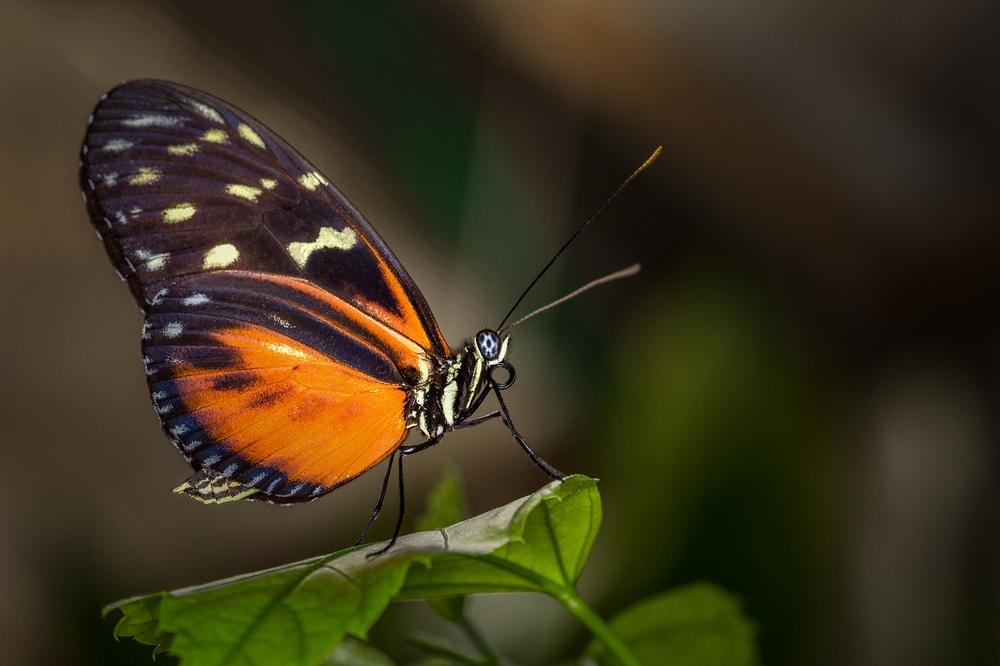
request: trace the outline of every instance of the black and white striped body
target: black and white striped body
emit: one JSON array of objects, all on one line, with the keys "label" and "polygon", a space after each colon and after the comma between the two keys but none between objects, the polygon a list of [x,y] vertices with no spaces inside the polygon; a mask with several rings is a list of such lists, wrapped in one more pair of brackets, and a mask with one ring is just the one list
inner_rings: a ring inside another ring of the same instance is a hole
[{"label": "black and white striped body", "polygon": [[488,386],[488,377],[491,369],[504,361],[507,353],[509,336],[501,338],[494,330],[483,330],[472,340],[466,341],[452,357],[433,359],[434,363],[426,379],[412,386],[408,394],[407,413],[408,428],[417,428],[428,439],[438,437],[458,425],[474,411],[476,399]]}]

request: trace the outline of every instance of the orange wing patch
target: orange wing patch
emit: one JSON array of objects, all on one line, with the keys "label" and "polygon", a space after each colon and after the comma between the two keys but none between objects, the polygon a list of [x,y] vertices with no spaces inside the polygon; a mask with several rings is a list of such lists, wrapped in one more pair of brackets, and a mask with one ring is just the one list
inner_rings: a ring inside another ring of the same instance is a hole
[{"label": "orange wing patch", "polygon": [[384,383],[328,358],[291,339],[261,327],[246,324],[209,333],[219,345],[237,354],[228,369],[207,370],[186,363],[172,367],[174,391],[184,404],[186,416],[195,418],[201,428],[199,447],[208,442],[224,443],[225,453],[212,454],[219,459],[202,459],[202,464],[222,472],[233,458],[252,468],[272,468],[282,472],[288,486],[303,483],[321,487],[323,493],[354,478],[385,458],[407,435],[404,413],[405,392],[403,386]]}]

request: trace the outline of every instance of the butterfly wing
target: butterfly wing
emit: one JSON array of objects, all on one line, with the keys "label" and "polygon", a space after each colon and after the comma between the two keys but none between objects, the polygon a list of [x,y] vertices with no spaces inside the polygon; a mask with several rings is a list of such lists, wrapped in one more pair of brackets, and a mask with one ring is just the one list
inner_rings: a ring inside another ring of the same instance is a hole
[{"label": "butterfly wing", "polygon": [[165,429],[195,468],[207,470],[216,489],[231,481],[276,502],[313,498],[356,476],[386,456],[406,436],[404,409],[407,386],[427,375],[431,356],[447,355],[448,348],[423,296],[381,238],[337,189],[288,144],[253,117],[205,93],[163,81],[136,81],[123,84],[101,99],[91,119],[82,150],[81,180],[88,210],[120,275],[127,280],[146,317],[143,342],[151,393]]}]

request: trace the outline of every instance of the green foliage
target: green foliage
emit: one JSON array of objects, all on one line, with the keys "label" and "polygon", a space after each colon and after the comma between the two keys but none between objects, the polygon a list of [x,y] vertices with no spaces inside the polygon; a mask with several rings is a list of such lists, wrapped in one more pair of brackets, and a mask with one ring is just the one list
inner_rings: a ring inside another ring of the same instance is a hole
[{"label": "green foliage", "polygon": [[[657,664],[663,666],[752,666],[757,663],[754,628],[742,613],[739,602],[732,596],[712,585],[694,584],[650,597],[635,604],[617,615],[610,623],[610,627],[623,641],[635,657],[643,664]],[[595,640],[588,646],[586,654],[600,664],[614,664],[601,642]]]},{"label": "green foliage", "polygon": [[[595,635],[585,659],[601,664],[690,663],[744,666],[754,663],[753,632],[731,597],[713,587],[697,586],[651,598],[620,614],[609,626],[584,603],[574,586],[586,563],[601,521],[601,504],[595,480],[580,475],[552,483],[526,497],[473,518],[452,522],[466,514],[458,476],[452,472],[431,492],[426,513],[417,523],[425,530],[399,538],[396,546],[383,556],[367,558],[379,545],[345,549],[333,554],[194,587],[122,600],[104,609],[123,613],[114,635],[128,637],[179,657],[186,666],[348,666],[354,664],[393,664],[392,660],[362,640],[392,600],[427,599],[439,614],[462,630],[476,654],[437,637],[422,635],[410,640],[433,663],[501,664],[501,660],[465,614],[465,594],[496,592],[539,592],[552,596]],[[664,662],[665,650],[675,657]]]},{"label": "green foliage", "polygon": [[[393,598],[423,598],[430,595],[445,596],[470,591],[538,590],[531,580],[545,581],[561,568],[547,557],[565,551],[575,558],[571,570],[578,574],[596,533],[600,512],[595,480],[576,475],[561,483],[553,482],[528,497],[448,527],[404,536],[388,554],[370,560],[365,556],[378,547],[347,549],[322,557],[190,588],[135,598],[113,604],[105,611],[120,610],[124,616],[116,628],[116,636],[127,636],[175,654],[188,666],[258,665],[312,666],[320,662],[347,635],[363,637]],[[566,544],[553,544],[545,524],[555,523]]]},{"label": "green foliage", "polygon": [[372,646],[362,641],[352,638],[348,638],[335,647],[332,653],[322,662],[322,666],[395,666],[393,660]]}]

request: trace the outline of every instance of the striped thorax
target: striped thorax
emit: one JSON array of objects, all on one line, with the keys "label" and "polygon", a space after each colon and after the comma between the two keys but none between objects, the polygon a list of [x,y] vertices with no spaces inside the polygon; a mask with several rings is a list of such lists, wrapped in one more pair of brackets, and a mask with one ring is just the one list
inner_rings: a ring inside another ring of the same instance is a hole
[{"label": "striped thorax", "polygon": [[417,427],[428,438],[437,437],[452,429],[466,418],[477,397],[488,388],[489,374],[493,367],[505,361],[509,342],[509,335],[502,336],[494,330],[484,329],[472,339],[465,342],[452,357],[433,359],[433,365],[426,380],[412,386],[409,393],[407,411],[409,428]]}]

